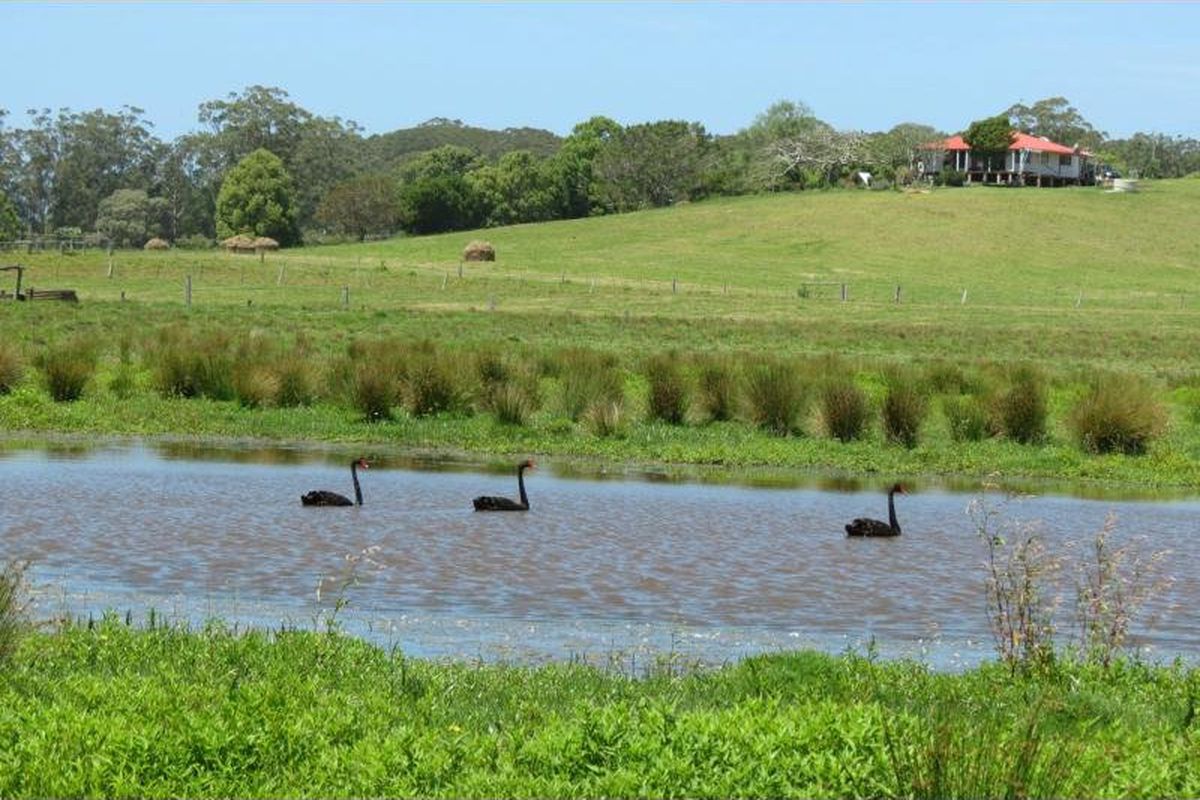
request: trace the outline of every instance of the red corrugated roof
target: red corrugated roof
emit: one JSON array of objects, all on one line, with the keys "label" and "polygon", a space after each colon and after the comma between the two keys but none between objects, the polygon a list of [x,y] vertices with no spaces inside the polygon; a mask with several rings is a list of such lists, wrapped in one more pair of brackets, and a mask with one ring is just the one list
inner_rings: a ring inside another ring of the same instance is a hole
[{"label": "red corrugated roof", "polygon": [[[1040,137],[1036,137],[1025,133],[1016,132],[1013,143],[1009,146],[1008,150],[1021,150],[1025,149],[1042,152],[1062,154],[1072,154],[1076,152],[1073,148],[1062,145]],[[955,135],[939,143],[933,143],[932,148],[950,151],[965,151],[971,149],[960,135]]]}]

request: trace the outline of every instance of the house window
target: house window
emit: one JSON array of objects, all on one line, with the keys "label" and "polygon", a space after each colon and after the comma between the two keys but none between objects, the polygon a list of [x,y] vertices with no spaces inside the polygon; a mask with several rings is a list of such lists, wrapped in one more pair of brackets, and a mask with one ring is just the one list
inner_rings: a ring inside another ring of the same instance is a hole
[{"label": "house window", "polygon": [[1041,164],[1044,166],[1049,166],[1050,162],[1050,154],[1042,151],[1041,156]]},{"label": "house window", "polygon": [[1072,155],[1060,154],[1059,159],[1059,167],[1067,167],[1071,166],[1072,162]]}]

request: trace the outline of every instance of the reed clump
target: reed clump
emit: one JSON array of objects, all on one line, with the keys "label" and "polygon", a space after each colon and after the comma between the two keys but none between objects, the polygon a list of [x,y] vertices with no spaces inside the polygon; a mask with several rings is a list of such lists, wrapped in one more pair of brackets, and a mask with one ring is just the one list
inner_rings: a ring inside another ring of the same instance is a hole
[{"label": "reed clump", "polygon": [[822,391],[821,398],[821,416],[828,434],[842,442],[848,442],[862,438],[869,426],[871,415],[871,407],[866,393],[849,378],[840,378],[827,383]]},{"label": "reed clump", "polygon": [[460,376],[456,356],[445,352],[428,343],[420,343],[409,350],[403,381],[403,394],[405,405],[411,414],[418,417],[463,410],[467,407],[468,392]]},{"label": "reed clump", "polygon": [[743,384],[746,413],[752,423],[777,436],[784,436],[801,432],[800,424],[809,407],[809,393],[793,364],[782,361],[772,360],[751,365],[747,370]]},{"label": "reed clump", "polygon": [[229,335],[220,331],[193,332],[182,325],[160,329],[150,353],[154,385],[163,397],[195,398],[204,397],[216,400],[230,400],[237,396],[234,384],[234,359]]},{"label": "reed clump", "polygon": [[678,355],[674,353],[655,355],[646,361],[644,372],[648,384],[647,407],[647,416],[653,420],[659,420],[674,425],[679,425],[684,423],[690,402],[690,388],[684,374]]},{"label": "reed clump", "polygon": [[7,341],[0,341],[0,395],[8,394],[20,381],[24,372],[24,365],[20,350],[15,344]]},{"label": "reed clump", "polygon": [[1042,442],[1046,437],[1048,414],[1048,393],[1045,378],[1036,368],[1026,365],[1021,365],[1011,370],[1007,387],[994,396],[993,407],[998,429],[1007,437],[1021,444],[1034,444]]},{"label": "reed clump", "polygon": [[928,400],[921,388],[919,380],[907,371],[897,370],[886,375],[887,386],[881,409],[883,432],[886,440],[911,449],[918,443],[920,431],[928,412]]},{"label": "reed clump", "polygon": [[1096,378],[1071,412],[1068,423],[1083,450],[1094,453],[1120,453],[1128,455],[1143,455],[1152,441],[1160,435],[1166,426],[1166,412],[1146,382],[1129,375],[1110,374]]},{"label": "reed clump", "polygon": [[573,421],[579,421],[584,414],[594,407],[607,405],[623,408],[625,397],[624,378],[619,369],[616,357],[611,354],[579,348],[569,348],[556,353],[550,368],[559,375],[559,411]]},{"label": "reed clump", "polygon": [[956,442],[978,442],[995,434],[987,404],[977,395],[950,395],[942,398],[942,410],[951,438]]},{"label": "reed clump", "polygon": [[98,357],[95,347],[82,339],[74,339],[50,348],[39,357],[38,365],[42,371],[48,393],[56,402],[72,402],[80,398],[96,371]]},{"label": "reed clump", "polygon": [[732,420],[737,413],[738,392],[737,369],[733,360],[725,355],[701,359],[697,368],[696,406],[703,418],[709,421],[723,421]]},{"label": "reed clump", "polygon": [[598,400],[589,405],[582,415],[581,419],[583,425],[588,432],[599,438],[620,438],[626,435],[628,422],[624,402],[620,400]]}]

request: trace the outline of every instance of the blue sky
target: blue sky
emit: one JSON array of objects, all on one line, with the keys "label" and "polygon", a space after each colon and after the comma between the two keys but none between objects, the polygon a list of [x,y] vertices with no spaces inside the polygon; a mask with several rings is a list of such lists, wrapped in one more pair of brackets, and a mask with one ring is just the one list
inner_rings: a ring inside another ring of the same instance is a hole
[{"label": "blue sky", "polygon": [[1020,101],[1065,95],[1095,126],[1117,137],[1141,130],[1200,137],[1200,4],[1194,3],[689,3],[105,3],[0,3],[5,67],[0,105],[13,113],[7,124],[22,127],[28,107],[116,110],[123,103],[143,108],[159,136],[168,139],[198,127],[197,105],[254,84],[282,87],[300,105],[317,114],[355,120],[370,133],[381,133],[443,116],[488,128],[531,125],[566,134],[576,122],[601,113],[626,124],[668,118],[702,122],[713,133],[734,133],[778,99],[800,100],[837,127],[881,131],[903,121],[924,122],[952,132]]}]

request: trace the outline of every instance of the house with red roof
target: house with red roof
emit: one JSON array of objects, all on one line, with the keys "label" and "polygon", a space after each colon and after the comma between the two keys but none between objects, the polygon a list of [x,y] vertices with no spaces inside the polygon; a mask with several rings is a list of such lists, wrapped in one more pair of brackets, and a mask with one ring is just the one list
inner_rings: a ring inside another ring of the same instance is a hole
[{"label": "house with red roof", "polygon": [[918,168],[923,174],[932,175],[951,170],[963,173],[967,182],[992,183],[1015,185],[1053,186],[1091,184],[1095,179],[1095,164],[1092,154],[1078,147],[1068,147],[1045,138],[1015,131],[1011,145],[1002,158],[986,158],[973,152],[960,135],[924,146],[918,160]]}]

